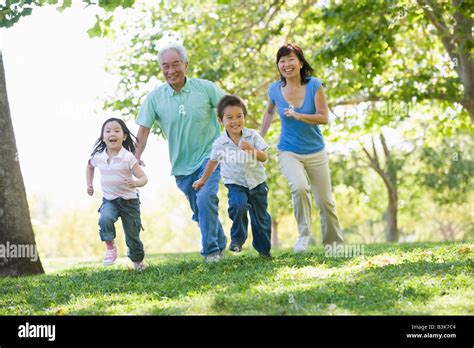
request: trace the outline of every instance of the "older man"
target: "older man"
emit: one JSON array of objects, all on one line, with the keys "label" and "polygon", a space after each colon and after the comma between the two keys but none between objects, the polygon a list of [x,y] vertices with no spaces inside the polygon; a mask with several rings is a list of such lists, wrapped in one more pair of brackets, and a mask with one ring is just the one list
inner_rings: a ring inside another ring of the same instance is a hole
[{"label": "older man", "polygon": [[186,76],[188,60],[185,48],[179,45],[173,45],[160,50],[158,57],[160,65],[167,83],[149,93],[142,105],[136,123],[140,126],[137,137],[139,141],[135,155],[139,161],[145,148],[150,129],[157,121],[169,143],[169,155],[172,167],[172,173],[175,177],[178,188],[185,194],[193,212],[193,220],[197,221],[202,234],[202,248],[201,253],[206,261],[218,261],[222,258],[226,245],[226,238],[221,224],[218,218],[218,186],[220,179],[220,168],[214,172],[204,188],[198,191],[194,190],[192,186],[193,182],[199,178],[204,170],[209,159],[213,141],[220,136],[220,128],[217,120],[216,111],[217,104],[224,93],[212,82],[196,78],[190,78]]}]

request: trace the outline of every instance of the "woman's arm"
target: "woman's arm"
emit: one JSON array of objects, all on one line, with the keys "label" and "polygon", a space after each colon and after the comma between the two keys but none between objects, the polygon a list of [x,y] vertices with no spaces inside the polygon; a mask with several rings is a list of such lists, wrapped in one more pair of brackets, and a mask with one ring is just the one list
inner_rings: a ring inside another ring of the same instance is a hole
[{"label": "woman's arm", "polygon": [[264,137],[268,131],[272,122],[276,111],[276,106],[269,98],[266,110],[264,114],[262,123],[260,131],[260,136]]},{"label": "woman's arm", "polygon": [[298,120],[302,121],[309,124],[327,124],[329,119],[328,114],[328,107],[322,85],[316,93],[314,99],[315,106],[318,113],[314,114],[304,114],[288,109],[285,110],[285,115],[289,117],[293,117]]}]

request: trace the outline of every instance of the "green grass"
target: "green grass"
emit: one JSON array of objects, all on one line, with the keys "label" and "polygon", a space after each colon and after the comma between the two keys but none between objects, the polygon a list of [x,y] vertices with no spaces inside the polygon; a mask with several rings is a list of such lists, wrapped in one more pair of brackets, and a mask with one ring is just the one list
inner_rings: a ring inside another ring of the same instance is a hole
[{"label": "green grass", "polygon": [[274,251],[274,258],[269,260],[258,257],[248,246],[238,255],[227,254],[224,261],[211,264],[203,263],[198,253],[185,254],[147,255],[148,268],[142,273],[130,270],[125,259],[110,268],[100,266],[100,260],[42,260],[49,273],[37,276],[0,278],[0,315],[119,315],[123,314],[160,315],[474,315],[474,309],[474,242],[453,243],[430,243],[365,245],[365,257],[345,258],[326,258],[322,247],[311,248],[308,254],[295,255],[289,250]]}]

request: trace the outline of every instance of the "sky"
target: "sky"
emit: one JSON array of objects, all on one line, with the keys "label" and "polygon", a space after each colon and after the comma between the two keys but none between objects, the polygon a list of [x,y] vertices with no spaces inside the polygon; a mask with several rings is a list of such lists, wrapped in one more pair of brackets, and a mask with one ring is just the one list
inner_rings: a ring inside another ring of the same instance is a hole
[{"label": "sky", "polygon": [[[12,28],[2,30],[1,43],[7,83],[7,89],[21,168],[28,195],[45,195],[53,207],[64,209],[90,204],[86,192],[85,167],[104,120],[114,115],[101,109],[99,98],[115,90],[117,78],[105,72],[106,55],[111,45],[106,39],[88,38],[87,31],[95,23],[95,14],[93,9],[72,8],[60,13],[52,6],[34,9],[32,16],[23,18]],[[142,159],[146,162],[145,171],[149,179],[149,184],[140,190],[141,197],[153,196],[163,186],[174,186],[174,181],[171,177],[167,143],[151,135]],[[95,191],[100,193],[99,174],[96,170]],[[138,127],[131,121],[126,123],[135,135]]]}]

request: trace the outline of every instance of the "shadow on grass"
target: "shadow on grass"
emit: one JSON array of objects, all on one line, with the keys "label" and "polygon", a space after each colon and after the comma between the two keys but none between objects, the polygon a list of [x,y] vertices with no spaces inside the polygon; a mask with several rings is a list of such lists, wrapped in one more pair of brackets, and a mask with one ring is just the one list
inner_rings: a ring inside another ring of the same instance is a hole
[{"label": "shadow on grass", "polygon": [[[305,255],[284,254],[271,260],[263,259],[259,257],[241,255],[233,257],[228,257],[223,261],[216,264],[204,264],[199,256],[195,258],[192,253],[188,255],[172,256],[171,260],[158,264],[152,263],[145,271],[141,273],[122,268],[75,268],[55,274],[15,278],[8,278],[0,279],[0,283],[4,291],[0,298],[0,304],[5,308],[7,303],[11,306],[27,303],[32,313],[42,313],[50,308],[56,308],[70,304],[73,300],[81,297],[96,296],[98,301],[104,300],[102,296],[118,294],[139,294],[146,295],[155,294],[156,298],[179,299],[192,293],[197,294],[208,292],[216,288],[223,289],[228,289],[230,297],[234,291],[245,292],[255,284],[271,279],[278,270],[283,267],[291,267],[296,268],[325,263],[327,267],[343,267],[349,259],[334,259],[328,260],[321,254],[309,253]],[[96,309],[83,308],[74,314],[86,314],[97,313]],[[149,314],[164,312],[158,308],[154,308]],[[167,257],[159,254],[158,259],[164,259]]]},{"label": "shadow on grass", "polygon": [[433,264],[425,261],[417,261],[417,262],[371,268],[359,272],[351,278],[338,279],[334,277],[318,279],[310,286],[304,285],[292,290],[286,290],[274,292],[259,291],[251,296],[242,296],[242,292],[227,289],[216,294],[213,308],[217,313],[226,314],[240,313],[259,314],[255,309],[266,309],[260,314],[281,315],[329,315],[337,308],[338,313],[351,315],[384,314],[433,314],[416,309],[412,311],[406,309],[400,310],[398,305],[409,302],[415,305],[423,305],[436,297],[454,289],[432,288],[427,284],[419,284],[419,286],[405,285],[404,280],[414,277],[425,276],[441,278],[450,272],[454,275],[463,271],[469,271],[468,262],[459,261]]},{"label": "shadow on grass", "polygon": [[[215,314],[236,314],[297,315],[330,314],[327,305],[331,304],[351,314],[383,313],[396,314],[396,306],[401,298],[423,304],[439,294],[426,286],[397,288],[406,277],[427,276],[441,276],[448,273],[455,274],[469,269],[470,259],[465,259],[441,263],[423,260],[381,267],[370,267],[342,279],[334,276],[314,279],[313,284],[275,291],[259,290],[258,285],[273,284],[278,287],[277,275],[284,268],[298,269],[310,266],[318,266],[330,269],[341,269],[354,259],[326,258],[321,247],[313,252],[301,256],[290,253],[280,253],[271,260],[245,255],[230,257],[220,263],[206,264],[194,253],[167,256],[162,254],[149,259],[157,259],[160,263],[152,263],[144,272],[140,273],[121,268],[87,268],[73,269],[56,274],[19,278],[0,279],[3,293],[0,297],[0,307],[7,307],[8,302],[14,308],[28,307],[32,314],[43,314],[50,309],[70,306],[76,299],[89,298],[92,303],[87,303],[79,309],[68,312],[68,314],[108,314],[107,307],[112,303],[124,304],[127,295],[140,295],[149,304],[141,314],[188,314],[186,304],[168,305],[163,308],[161,301],[180,301],[187,296],[191,302],[193,296],[210,295],[209,307]],[[367,252],[368,257],[393,252],[407,252],[432,245],[409,245],[399,249],[395,246],[375,247]],[[109,300],[107,296],[123,296],[123,300]]]}]

